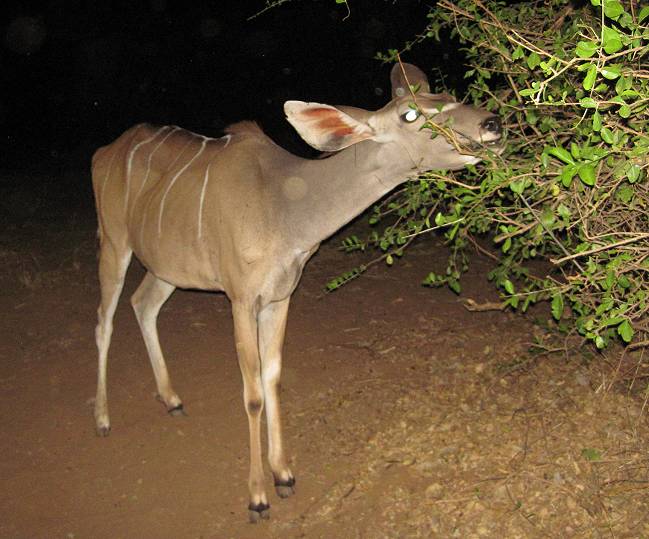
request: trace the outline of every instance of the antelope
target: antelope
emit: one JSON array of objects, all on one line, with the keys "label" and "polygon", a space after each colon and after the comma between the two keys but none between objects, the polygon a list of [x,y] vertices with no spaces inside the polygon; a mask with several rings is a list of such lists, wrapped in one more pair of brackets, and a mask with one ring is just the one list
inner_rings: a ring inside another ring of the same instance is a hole
[{"label": "antelope", "polygon": [[[97,150],[92,159],[92,178],[98,219],[100,302],[95,334],[98,351],[98,381],[94,412],[97,434],[107,436],[110,429],[106,384],[107,356],[113,329],[113,317],[133,253],[148,271],[131,299],[155,377],[158,396],[171,414],[183,413],[183,402],[173,389],[158,339],[157,318],[161,307],[177,287],[225,292],[231,303],[237,356],[243,380],[243,399],[249,425],[249,516],[252,523],[269,516],[269,504],[264,485],[260,415],[265,410],[267,422],[268,459],[278,497],[284,498],[294,493],[295,477],[288,465],[282,435],[279,393],[283,343],[290,299],[308,259],[315,253],[321,242],[408,178],[430,169],[456,170],[481,160],[471,149],[487,146],[501,152],[504,137],[498,115],[458,102],[448,94],[432,94],[425,73],[411,64],[396,65],[391,72],[392,100],[378,111],[288,100],[284,105],[285,116],[304,141],[320,151],[334,152],[324,160],[299,158],[278,146],[252,121],[231,125],[223,138],[208,138],[174,126],[135,125],[110,144]],[[426,120],[449,127],[456,142],[422,128]]]}]

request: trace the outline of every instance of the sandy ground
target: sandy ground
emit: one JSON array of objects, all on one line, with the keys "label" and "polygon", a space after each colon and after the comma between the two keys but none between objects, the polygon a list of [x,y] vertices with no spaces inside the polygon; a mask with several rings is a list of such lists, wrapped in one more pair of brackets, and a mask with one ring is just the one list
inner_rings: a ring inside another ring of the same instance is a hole
[{"label": "sandy ground", "polygon": [[113,431],[107,439],[95,437],[92,413],[96,366],[94,331],[97,294],[94,218],[87,192],[82,190],[77,205],[64,213],[56,202],[15,194],[5,200],[1,242],[0,408],[2,431],[0,439],[0,538],[405,538],[409,537],[566,538],[649,538],[649,427],[646,393],[649,365],[646,355],[628,354],[621,366],[611,357],[530,356],[527,349],[538,329],[527,319],[499,312],[467,312],[461,299],[496,300],[486,279],[488,263],[476,256],[460,299],[447,290],[429,290],[418,285],[427,271],[443,269],[446,250],[434,241],[420,245],[392,268],[378,267],[334,294],[322,293],[325,282],[360,261],[337,251],[341,235],[328,242],[309,264],[292,302],[285,348],[282,396],[286,443],[297,480],[296,495],[284,501],[275,496],[267,473],[272,518],[255,526],[247,523],[247,426],[234,350],[229,302],[223,295],[178,290],[164,307],[159,320],[160,333],[174,385],[185,403],[188,417],[170,417],[155,398],[155,386],[139,331],[127,300],[144,273],[134,262],[117,312],[109,365],[109,399]]}]

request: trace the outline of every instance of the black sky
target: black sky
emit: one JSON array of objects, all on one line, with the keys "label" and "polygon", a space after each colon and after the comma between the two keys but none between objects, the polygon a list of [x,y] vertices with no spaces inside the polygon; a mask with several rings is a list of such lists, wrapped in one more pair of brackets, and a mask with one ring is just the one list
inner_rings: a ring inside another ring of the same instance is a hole
[{"label": "black sky", "polygon": [[[209,135],[218,135],[226,124],[243,119],[256,119],[284,146],[295,144],[283,118],[282,105],[287,98],[378,108],[388,101],[388,68],[373,58],[377,51],[400,47],[425,27],[429,3],[416,0],[349,0],[351,12],[346,21],[347,8],[333,0],[293,0],[250,21],[246,19],[264,6],[264,1],[174,1],[170,0],[84,1],[51,0],[46,2],[4,1],[2,20],[0,123],[2,127],[1,168],[19,166],[28,160],[35,162],[89,156],[93,148],[111,141],[129,126],[142,121],[178,125]],[[430,70],[434,65],[452,76],[459,59],[429,42],[403,58]]]}]

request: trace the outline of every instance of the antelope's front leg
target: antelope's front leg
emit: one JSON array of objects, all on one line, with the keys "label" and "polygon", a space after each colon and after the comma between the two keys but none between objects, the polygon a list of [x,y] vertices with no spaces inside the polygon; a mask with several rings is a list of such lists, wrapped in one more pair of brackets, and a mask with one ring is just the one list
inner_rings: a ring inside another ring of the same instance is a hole
[{"label": "antelope's front leg", "polygon": [[294,493],[295,478],[287,465],[283,444],[279,397],[282,353],[288,309],[290,298],[283,301],[272,303],[261,310],[258,317],[259,331],[259,344],[261,359],[262,379],[265,401],[268,435],[268,458],[274,478],[276,491],[280,497],[285,498]]},{"label": "antelope's front leg", "polygon": [[233,303],[233,313],[236,345],[239,364],[243,379],[243,390],[244,404],[248,418],[250,441],[250,469],[248,486],[250,495],[249,512],[250,521],[254,523],[262,519],[269,518],[269,505],[264,486],[264,479],[261,448],[261,416],[264,405],[264,399],[258,342],[257,313],[253,306],[245,303]]}]

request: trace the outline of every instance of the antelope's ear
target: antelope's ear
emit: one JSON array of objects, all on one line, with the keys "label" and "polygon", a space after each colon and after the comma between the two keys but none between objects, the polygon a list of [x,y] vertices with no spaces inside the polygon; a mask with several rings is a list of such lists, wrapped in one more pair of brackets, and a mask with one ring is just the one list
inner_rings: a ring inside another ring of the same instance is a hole
[{"label": "antelope's ear", "polygon": [[[411,94],[408,85],[418,88],[418,93],[430,93],[430,86],[427,77],[423,71],[415,65],[407,63],[397,64],[393,66],[390,76],[392,91],[392,100],[396,97],[402,97]],[[403,71],[401,67],[403,65]]]},{"label": "antelope's ear", "polygon": [[429,97],[434,100],[436,100],[443,101],[450,104],[451,103],[457,103],[457,99],[452,95],[447,93],[442,93],[438,94],[430,94]]},{"label": "antelope's ear", "polygon": [[308,103],[300,101],[287,101],[284,105],[284,109],[287,119],[296,130],[303,140],[316,149],[323,151],[337,151],[364,140],[375,138],[375,132],[368,124],[353,118],[344,112],[330,105],[315,103]]}]

